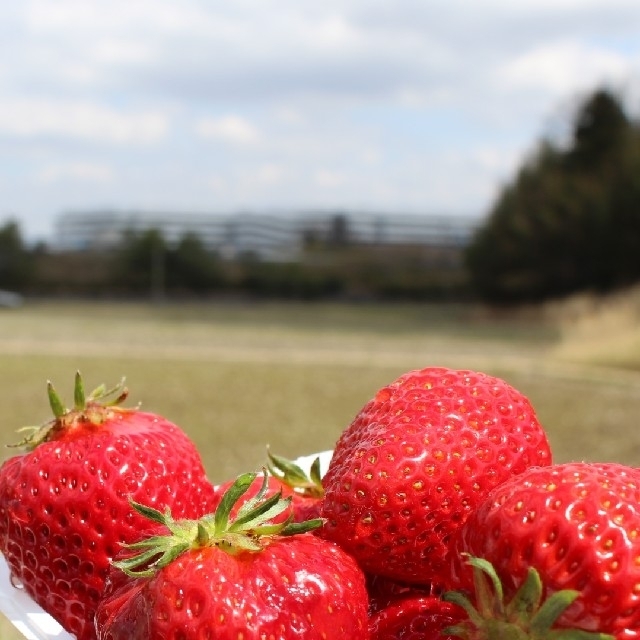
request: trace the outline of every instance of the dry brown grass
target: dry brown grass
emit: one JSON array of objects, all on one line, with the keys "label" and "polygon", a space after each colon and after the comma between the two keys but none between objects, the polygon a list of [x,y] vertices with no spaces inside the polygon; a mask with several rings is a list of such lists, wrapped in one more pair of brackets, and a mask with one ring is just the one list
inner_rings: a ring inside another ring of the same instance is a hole
[{"label": "dry brown grass", "polygon": [[640,370],[640,288],[635,288],[606,296],[578,296],[562,305],[558,305],[553,313],[560,331],[561,338],[554,354],[557,358],[590,364],[596,364]]}]

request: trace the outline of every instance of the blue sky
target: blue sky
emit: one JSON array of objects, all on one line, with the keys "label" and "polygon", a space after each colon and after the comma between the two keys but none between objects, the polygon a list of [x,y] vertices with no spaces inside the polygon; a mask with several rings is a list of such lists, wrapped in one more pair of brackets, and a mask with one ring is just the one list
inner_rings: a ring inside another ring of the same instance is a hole
[{"label": "blue sky", "polygon": [[580,98],[603,83],[621,92],[635,115],[640,98],[640,2],[636,0],[366,0],[239,0],[233,1],[167,0],[25,0],[0,3],[0,221],[18,219],[27,238],[49,238],[59,213],[101,209],[229,213],[241,209],[263,212],[297,209],[353,209],[358,211],[484,215],[498,192],[542,135],[563,132]]}]

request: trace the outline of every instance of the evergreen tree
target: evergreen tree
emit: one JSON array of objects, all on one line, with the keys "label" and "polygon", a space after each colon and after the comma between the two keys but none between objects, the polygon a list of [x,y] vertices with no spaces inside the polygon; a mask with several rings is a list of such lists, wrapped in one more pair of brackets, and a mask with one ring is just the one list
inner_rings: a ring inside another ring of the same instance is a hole
[{"label": "evergreen tree", "polygon": [[161,298],[165,295],[166,283],[166,264],[167,244],[161,231],[153,228],[140,232],[129,230],[124,233],[122,244],[116,256],[116,265],[114,272],[117,286],[127,291],[138,293],[147,293],[153,298]]},{"label": "evergreen tree", "polygon": [[34,261],[30,251],[25,247],[18,223],[12,220],[0,227],[0,288],[9,289],[23,292],[30,283],[34,274]]},{"label": "evergreen tree", "polygon": [[208,250],[200,238],[195,233],[186,233],[180,240],[176,247],[167,254],[167,282],[169,287],[196,293],[203,293],[220,286],[222,282],[222,274],[215,254]]},{"label": "evergreen tree", "polygon": [[604,90],[598,90],[583,103],[575,118],[570,149],[562,150],[548,142],[541,143],[536,154],[523,165],[512,182],[505,187],[492,208],[485,225],[481,227],[465,254],[472,282],[480,295],[494,301],[538,300],[586,289],[606,290],[639,279],[640,271],[636,257],[640,248],[640,138],[638,131],[626,116],[618,99]]}]

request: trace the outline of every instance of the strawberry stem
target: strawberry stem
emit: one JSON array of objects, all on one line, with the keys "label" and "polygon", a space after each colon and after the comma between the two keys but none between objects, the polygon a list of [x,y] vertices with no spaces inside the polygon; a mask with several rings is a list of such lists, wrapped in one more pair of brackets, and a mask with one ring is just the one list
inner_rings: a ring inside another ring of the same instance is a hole
[{"label": "strawberry stem", "polygon": [[50,406],[55,418],[60,418],[66,414],[67,410],[62,401],[59,395],[54,388],[52,382],[47,380],[47,392]]},{"label": "strawberry stem", "polygon": [[539,609],[542,597],[542,585],[538,571],[533,570],[529,570],[522,587],[518,590],[513,598],[507,606],[507,617],[522,626],[534,615],[535,611]]},{"label": "strawberry stem", "polygon": [[564,590],[555,593],[546,600],[531,619],[531,631],[538,634],[542,637],[546,637],[552,626],[559,617],[573,602],[580,594],[577,590]]},{"label": "strawberry stem", "polygon": [[70,411],[65,405],[51,381],[47,381],[47,395],[54,418],[40,425],[24,427],[17,431],[28,433],[19,443],[6,445],[10,447],[25,447],[29,450],[35,449],[39,444],[54,439],[58,433],[74,427],[77,423],[88,424],[99,424],[103,421],[108,410],[118,409],[123,410],[119,406],[128,398],[128,389],[124,386],[125,378],[112,388],[108,390],[104,385],[100,385],[87,397],[85,393],[83,379],[79,371],[75,373],[74,389],[74,407]]},{"label": "strawberry stem", "polygon": [[77,371],[75,376],[74,397],[74,407],[76,411],[81,411],[85,409],[86,405],[86,399],[84,389],[83,381],[81,375],[79,371]]},{"label": "strawberry stem", "polygon": [[231,511],[233,507],[242,495],[246,492],[256,476],[255,474],[246,473],[238,477],[235,481],[224,494],[220,503],[214,514],[214,525],[216,533],[226,530]]},{"label": "strawberry stem", "polygon": [[[103,406],[107,407],[119,405],[127,399],[129,392],[125,385],[125,376],[120,381],[110,389],[106,389],[106,385],[102,384],[92,391],[89,397],[89,401],[96,403],[98,402]],[[116,397],[110,400],[106,400],[109,396],[113,396],[118,393]]]},{"label": "strawberry stem", "polygon": [[[228,553],[259,552],[264,548],[260,540],[279,536],[289,536],[307,532],[322,526],[322,519],[316,519],[294,524],[290,498],[282,498],[281,491],[267,496],[268,482],[266,468],[263,472],[263,481],[259,492],[240,506],[235,517],[231,517],[232,510],[257,477],[258,473],[247,473],[240,475],[224,494],[215,512],[197,520],[174,520],[168,510],[162,513],[151,507],[130,501],[132,508],[143,516],[165,527],[169,533],[154,536],[125,546],[126,549],[140,552],[112,563],[131,577],[150,577],[188,550],[215,546]],[[274,522],[275,518],[288,510],[290,516],[283,522]]]},{"label": "strawberry stem", "polygon": [[315,458],[308,474],[298,465],[294,462],[286,458],[274,454],[267,448],[269,472],[281,482],[288,486],[301,495],[308,497],[321,498],[324,496],[324,489],[322,485],[322,480],[319,457]]},{"label": "strawberry stem", "polygon": [[534,568],[530,567],[526,578],[510,601],[506,603],[502,584],[493,566],[488,561],[467,555],[467,564],[473,568],[473,575],[476,607],[464,593],[455,591],[444,593],[443,599],[459,606],[464,609],[469,619],[444,630],[443,634],[471,640],[615,640],[613,636],[603,633],[567,628],[554,627],[562,614],[580,594],[573,590],[564,590],[553,593],[548,599],[541,604],[543,588],[539,574]]}]

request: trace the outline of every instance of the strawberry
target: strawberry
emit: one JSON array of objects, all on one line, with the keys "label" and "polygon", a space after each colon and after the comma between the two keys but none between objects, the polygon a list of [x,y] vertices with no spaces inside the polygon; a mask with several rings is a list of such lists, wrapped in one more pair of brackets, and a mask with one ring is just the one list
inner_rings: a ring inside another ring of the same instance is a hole
[{"label": "strawberry", "polygon": [[369,601],[369,616],[371,616],[395,602],[410,597],[419,597],[436,596],[440,595],[441,591],[438,587],[430,584],[421,585],[404,583],[400,582],[378,575],[367,575],[367,589]]},{"label": "strawberry", "polygon": [[552,458],[546,435],[528,399],[503,380],[482,373],[433,367],[408,372],[378,392],[362,409],[341,435],[335,447],[333,457],[323,480],[325,492],[320,515],[327,520],[320,534],[336,542],[354,556],[367,573],[384,575],[395,580],[420,584],[445,582],[451,537],[493,487],[534,465],[548,465]]},{"label": "strawberry", "polygon": [[[480,610],[472,614],[474,632],[459,637],[483,639],[492,637],[487,631],[501,623],[503,638],[594,638],[611,637],[621,640],[640,637],[640,471],[617,463],[572,462],[531,469],[497,487],[470,517],[458,533],[454,545],[456,552],[451,557],[454,584],[460,591],[445,596],[473,612],[472,603]],[[504,606],[502,602],[530,603],[515,615],[516,605]],[[488,587],[477,577],[480,571],[485,575]],[[465,591],[470,599],[460,596]],[[486,634],[478,633],[478,625]]]},{"label": "strawberry", "polygon": [[[321,520],[293,523],[290,498],[283,499],[279,493],[269,495],[267,476],[262,479],[260,491],[252,498],[237,505],[243,494],[256,480],[257,474],[243,474],[228,488],[215,512],[198,520],[174,520],[169,514],[139,505],[134,506],[160,526],[157,535],[128,546],[124,556],[114,563],[114,582],[109,582],[96,616],[98,640],[269,640],[303,639],[308,640],[368,640],[367,599],[364,576],[355,561],[337,546],[311,533],[311,529],[321,524]],[[118,568],[132,578],[123,583],[117,575]],[[288,516],[283,522],[280,516],[284,513]]]},{"label": "strawberry", "polygon": [[87,397],[79,373],[76,377],[74,407],[67,411],[50,382],[47,389],[55,418],[22,441],[29,450],[5,461],[0,469],[0,550],[7,560],[14,580],[22,584],[28,594],[65,628],[82,640],[95,639],[93,620],[96,606],[101,596],[111,560],[122,544],[136,539],[148,524],[146,519],[135,513],[129,503],[129,496],[160,508],[170,507],[178,517],[196,517],[208,512],[214,498],[214,489],[207,480],[201,459],[193,443],[180,428],[158,415],[122,407],[128,391],[120,384],[110,391],[101,386]]},{"label": "strawberry", "polygon": [[464,610],[451,603],[439,599],[433,596],[412,595],[396,600],[370,618],[369,625],[371,640],[453,640],[453,636],[446,635],[444,630],[464,618]]}]

